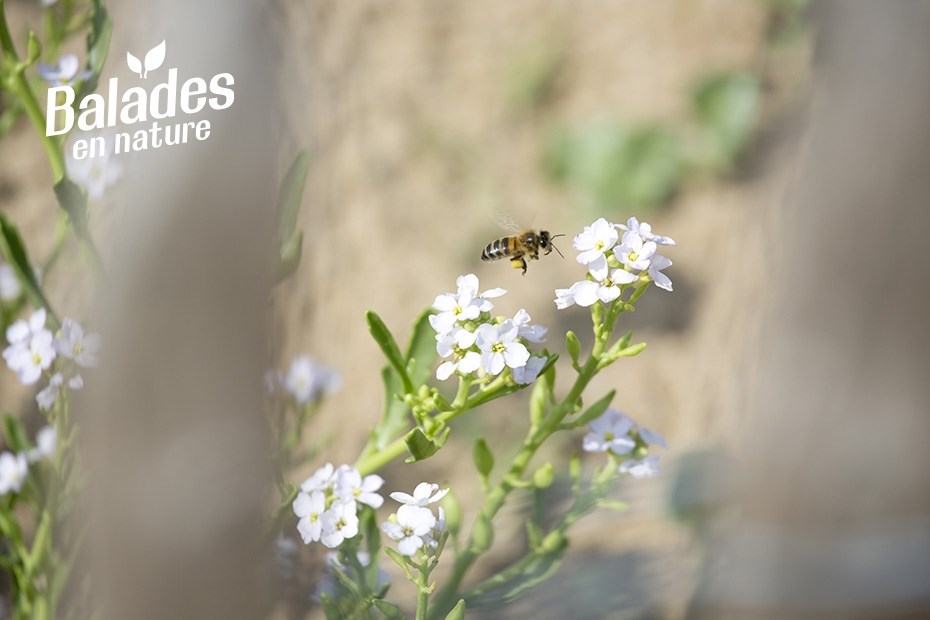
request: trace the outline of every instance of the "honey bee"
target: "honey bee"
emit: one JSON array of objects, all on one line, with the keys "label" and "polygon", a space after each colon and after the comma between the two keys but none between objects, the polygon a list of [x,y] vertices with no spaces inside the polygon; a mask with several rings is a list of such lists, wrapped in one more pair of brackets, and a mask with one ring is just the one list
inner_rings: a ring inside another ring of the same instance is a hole
[{"label": "honey bee", "polygon": [[510,258],[511,264],[516,269],[521,269],[524,276],[527,270],[527,259],[532,260],[539,258],[539,250],[544,249],[547,256],[554,249],[564,258],[560,250],[553,245],[552,240],[565,234],[551,235],[548,231],[542,230],[538,231],[528,230],[514,236],[508,236],[497,239],[488,244],[482,252],[481,259],[485,261],[495,261],[506,257]]}]

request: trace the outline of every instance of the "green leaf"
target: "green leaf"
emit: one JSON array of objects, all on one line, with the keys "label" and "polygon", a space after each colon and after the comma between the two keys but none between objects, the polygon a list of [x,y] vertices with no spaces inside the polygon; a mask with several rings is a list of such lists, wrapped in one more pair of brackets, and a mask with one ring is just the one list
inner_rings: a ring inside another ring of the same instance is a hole
[{"label": "green leaf", "polygon": [[277,225],[277,240],[282,243],[291,238],[296,230],[296,226],[309,169],[309,155],[306,150],[302,150],[292,163],[282,181],[279,191],[276,219]]},{"label": "green leaf", "polygon": [[384,550],[387,556],[406,572],[409,571],[409,566],[408,566],[406,557],[399,553],[398,551],[391,547],[385,547]]},{"label": "green leaf", "polygon": [[573,331],[568,331],[566,335],[566,348],[569,354],[575,368],[578,368],[578,361],[581,350],[581,343]]},{"label": "green leaf", "polygon": [[112,24],[107,11],[104,6],[102,0],[93,0],[90,18],[90,30],[86,39],[87,53],[87,65],[92,74],[82,83],[79,95],[75,98],[76,102],[81,100],[85,95],[93,92],[97,88],[99,77],[102,72],[108,53],[112,30]]},{"label": "green leaf", "polygon": [[374,311],[367,311],[366,316],[370,333],[384,354],[388,361],[397,373],[400,378],[404,388],[404,393],[409,394],[414,392],[414,387],[407,373],[405,361],[393,336],[379,316]]},{"label": "green leaf", "polygon": [[26,251],[25,246],[16,228],[4,214],[0,212],[0,252],[13,269],[25,292],[34,306],[46,308],[50,325],[54,331],[61,323],[44,294],[36,278],[35,273]]},{"label": "green leaf", "polygon": [[409,432],[404,438],[406,444],[411,455],[406,461],[408,463],[424,460],[435,454],[444,443],[452,428],[447,427],[441,436],[434,441],[425,436],[420,429],[416,428]]},{"label": "green leaf", "polygon": [[3,425],[4,433],[9,450],[13,452],[28,451],[31,447],[26,430],[21,421],[8,412],[3,415]]},{"label": "green leaf", "polygon": [[[469,610],[498,608],[519,598],[550,578],[559,567],[568,547],[567,542],[563,536],[561,545],[555,545],[553,549],[546,553],[531,553],[507,568],[498,571],[496,575],[475,586],[464,594]],[[550,542],[552,534],[544,541],[544,545]]]},{"label": "green leaf", "polygon": [[41,45],[34,31],[30,30],[28,35],[27,52],[27,56],[26,63],[30,65],[34,63],[41,55]]},{"label": "green leaf", "polygon": [[592,405],[571,424],[576,427],[583,426],[598,418],[605,413],[615,395],[616,390],[612,390]]},{"label": "green leaf", "polygon": [[385,600],[376,598],[372,600],[372,604],[390,620],[406,620],[407,616],[403,613],[399,607]]},{"label": "green leaf", "polygon": [[539,426],[543,421],[549,409],[549,405],[551,397],[550,385],[543,374],[542,380],[537,380],[533,388],[530,399],[530,416],[532,425]]},{"label": "green leaf", "polygon": [[431,375],[432,368],[437,356],[436,347],[435,332],[429,322],[429,317],[432,313],[430,309],[423,311],[415,321],[412,336],[406,352],[406,366],[408,374],[414,385],[424,385]]},{"label": "green leaf", "polygon": [[484,438],[479,438],[475,443],[473,451],[474,462],[477,470],[482,479],[486,481],[494,466],[494,457]]},{"label": "green leaf", "polygon": [[302,244],[303,236],[302,231],[295,231],[289,239],[280,246],[275,273],[275,283],[281,282],[295,273],[300,263],[302,256]]},{"label": "green leaf", "polygon": [[626,357],[632,357],[637,355],[643,351],[647,347],[647,343],[641,342],[623,349],[617,353],[617,358]]},{"label": "green leaf", "polygon": [[478,552],[482,552],[488,549],[493,544],[494,534],[493,526],[489,518],[483,513],[479,513],[475,521],[471,534],[474,551]]},{"label": "green leaf", "polygon": [[466,607],[466,603],[464,599],[460,599],[457,603],[452,609],[445,617],[446,620],[463,620],[464,618]]}]

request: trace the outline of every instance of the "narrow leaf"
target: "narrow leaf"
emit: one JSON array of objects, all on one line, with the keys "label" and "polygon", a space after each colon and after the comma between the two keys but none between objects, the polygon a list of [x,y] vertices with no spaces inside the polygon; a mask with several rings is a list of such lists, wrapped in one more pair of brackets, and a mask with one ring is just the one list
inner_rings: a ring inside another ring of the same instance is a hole
[{"label": "narrow leaf", "polygon": [[606,412],[615,394],[615,389],[611,391],[592,405],[573,422],[573,426],[578,427],[583,426],[600,417]]},{"label": "narrow leaf", "polygon": [[54,331],[60,324],[59,320],[43,292],[39,284],[22,240],[17,229],[4,214],[0,212],[0,252],[13,269],[25,292],[34,306],[46,308],[50,325]]},{"label": "narrow leaf", "polygon": [[476,468],[481,477],[486,480],[493,469],[494,465],[494,457],[487,444],[483,438],[479,438],[475,443],[473,451],[473,457]]},{"label": "narrow leaf", "polygon": [[309,155],[306,150],[302,150],[291,164],[281,184],[279,191],[276,219],[277,223],[277,236],[279,243],[283,244],[292,237],[296,229],[298,217],[309,169]]},{"label": "narrow leaf", "polygon": [[399,348],[394,338],[380,317],[374,311],[367,311],[366,316],[369,327],[370,333],[380,348],[391,365],[398,374],[403,384],[405,393],[411,393],[415,390],[406,370],[406,365],[402,356]]},{"label": "narrow leaf", "polygon": [[31,448],[27,433],[21,422],[10,413],[5,413],[3,417],[3,429],[7,445],[10,451],[15,452],[25,451]]},{"label": "narrow leaf", "polygon": [[445,617],[446,620],[460,620],[464,619],[465,614],[466,604],[464,599],[460,599],[457,603],[452,609]]}]

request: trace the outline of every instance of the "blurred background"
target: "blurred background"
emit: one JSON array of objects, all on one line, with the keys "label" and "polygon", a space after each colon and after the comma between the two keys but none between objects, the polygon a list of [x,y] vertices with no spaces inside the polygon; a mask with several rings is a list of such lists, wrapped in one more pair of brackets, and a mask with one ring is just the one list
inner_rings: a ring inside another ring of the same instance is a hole
[{"label": "blurred background", "polygon": [[[813,605],[780,593],[738,600],[706,578],[719,568],[716,549],[735,527],[737,488],[746,471],[772,470],[774,454],[751,451],[752,419],[795,409],[789,432],[804,438],[805,409],[783,370],[805,364],[804,343],[765,367],[768,383],[759,381],[762,360],[779,337],[785,300],[803,301],[775,285],[808,278],[811,304],[838,281],[815,277],[819,258],[784,267],[785,246],[823,250],[831,223],[807,223],[811,203],[847,204],[866,194],[818,193],[818,165],[856,149],[854,121],[822,134],[827,148],[806,138],[810,123],[829,118],[853,95],[867,99],[869,79],[902,69],[901,82],[882,83],[882,92],[923,77],[922,46],[895,48],[925,35],[926,11],[913,2],[868,9],[865,3],[820,3],[814,12],[805,0],[497,1],[305,2],[278,0],[267,7],[278,86],[280,117],[261,121],[282,129],[276,158],[281,172],[302,147],[310,151],[310,174],[300,219],[304,257],[296,275],[272,291],[268,340],[273,364],[283,368],[296,354],[307,353],[342,373],[343,388],[327,401],[312,433],[330,442],[314,464],[353,462],[382,409],[381,357],[364,326],[364,311],[375,309],[400,339],[437,294],[454,290],[456,275],[475,272],[483,287],[509,290],[496,308],[507,315],[522,307],[551,332],[550,350],[563,352],[560,335],[572,328],[589,344],[588,314],[577,308],[555,313],[554,292],[581,277],[569,239],[598,216],[619,223],[634,215],[679,243],[670,253],[675,291],[649,290],[625,325],[648,350],[602,373],[590,394],[618,389],[614,405],[669,439],[661,477],[623,482],[615,495],[631,505],[628,512],[597,511],[574,530],[571,553],[553,579],[518,602],[474,617],[604,618],[799,617],[812,610],[853,618],[850,608]],[[460,421],[452,444],[426,463],[386,468],[387,490],[407,489],[425,478],[453,486],[469,523],[479,491],[477,479],[464,475],[474,437],[485,436],[502,462],[521,436],[528,397],[518,394]],[[57,214],[44,157],[31,127],[21,121],[0,135],[0,207],[19,224],[34,256],[46,256],[54,245]],[[505,263],[481,263],[482,247],[504,233],[495,222],[505,213],[524,226],[568,235],[559,246],[568,258],[550,254],[531,264],[525,277]],[[310,597],[322,566],[321,547],[301,548],[298,565],[284,579],[276,609],[281,618],[316,617]],[[516,504],[498,517],[497,550],[476,572],[487,575],[523,542],[522,507]],[[47,281],[65,311],[80,315],[83,288],[65,259]],[[116,33],[111,58],[120,58],[132,38],[119,25],[133,21],[145,32],[141,3],[111,1]],[[34,410],[33,395],[18,387],[11,372],[0,375],[0,409]],[[856,81],[856,53],[872,59],[861,85],[818,100],[816,86]],[[105,236],[108,213],[122,209],[119,186],[94,208],[94,229]],[[814,48],[833,50],[827,79],[812,79]],[[904,129],[872,156],[880,158],[923,134]],[[32,2],[9,2],[12,19],[27,24],[39,11]],[[565,458],[579,448],[580,435],[550,447],[549,457]],[[864,103],[859,118],[881,126],[881,99]],[[895,427],[891,416],[885,441],[892,443],[926,422]],[[776,521],[798,496],[787,493],[766,514]],[[790,453],[801,463],[816,461],[815,448]],[[779,564],[769,556],[730,568]],[[831,241],[851,243],[858,225]],[[795,314],[822,319],[815,304]],[[787,479],[803,486],[804,472],[790,471]],[[856,283],[856,275],[839,269],[839,281]],[[836,333],[828,343],[846,343],[848,334]],[[561,386],[571,368],[559,366]],[[398,579],[395,594],[410,594]],[[865,207],[856,217],[879,216]],[[833,417],[834,430],[849,421]],[[823,383],[806,389],[826,393]]]}]

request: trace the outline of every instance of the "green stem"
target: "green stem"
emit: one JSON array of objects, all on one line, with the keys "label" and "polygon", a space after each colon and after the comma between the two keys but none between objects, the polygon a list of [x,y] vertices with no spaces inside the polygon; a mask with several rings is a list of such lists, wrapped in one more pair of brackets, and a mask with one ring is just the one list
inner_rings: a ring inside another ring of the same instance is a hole
[{"label": "green stem", "polygon": [[426,620],[428,611],[429,599],[429,585],[428,587],[429,572],[425,562],[419,567],[418,574],[416,583],[418,591],[416,614],[416,620]]},{"label": "green stem", "polygon": [[[488,494],[477,518],[490,522],[501,508],[513,487],[511,480],[520,480],[537,450],[548,437],[558,430],[564,418],[574,411],[575,405],[590,381],[597,374],[600,358],[606,349],[616,321],[623,310],[618,302],[609,307],[603,325],[599,325],[595,316],[595,328],[596,338],[590,356],[580,370],[573,386],[562,402],[557,405],[539,427],[529,431],[507,474]],[[464,551],[456,558],[452,573],[434,601],[434,608],[439,613],[446,613],[458,598],[458,592],[465,575],[479,555],[487,549],[477,547],[472,534],[464,547]]]}]

